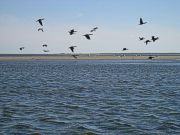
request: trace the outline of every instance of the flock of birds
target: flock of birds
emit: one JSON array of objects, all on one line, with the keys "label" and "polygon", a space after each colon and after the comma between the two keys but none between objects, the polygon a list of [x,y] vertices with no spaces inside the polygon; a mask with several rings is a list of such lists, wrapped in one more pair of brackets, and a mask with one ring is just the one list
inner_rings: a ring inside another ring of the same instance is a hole
[{"label": "flock of birds", "polygon": [[[139,41],[144,41],[144,42],[147,46],[148,44],[149,43],[153,41],[154,42],[159,39],[159,37],[151,36],[151,39],[147,39],[144,37],[139,37]],[[90,40],[92,35],[93,35],[92,33],[95,32],[98,28],[99,27],[95,27],[91,30],[90,31],[91,33],[89,34],[85,34],[81,36],[83,36],[88,40]],[[41,28],[38,28],[38,31],[44,32],[43,27],[43,20],[46,20],[43,18],[39,19],[35,22],[38,22],[40,24]],[[75,58],[77,58],[78,55],[74,53],[74,51],[75,47],[78,47],[76,46],[70,46],[69,48],[73,54],[71,55]],[[72,28],[69,32],[68,30],[70,36],[71,35],[72,35],[76,33],[77,31],[73,29]],[[147,23],[146,21],[145,23],[141,17],[140,20],[139,25],[143,25]],[[48,46],[47,44],[43,44],[42,46],[43,48],[47,48]],[[25,49],[25,47],[20,47],[19,50],[21,51]],[[127,48],[123,48],[122,51],[126,51],[130,49]],[[50,51],[46,49],[42,50],[45,52],[49,52]],[[150,56],[149,59],[153,59],[155,57]]]},{"label": "flock of birds", "polygon": [[[78,55],[73,53],[75,52],[74,51],[75,47],[78,47],[76,46],[70,46],[69,48],[73,54],[72,55],[73,57],[77,59],[77,57]],[[69,32],[68,30],[70,36],[71,35],[72,35],[76,33],[76,32],[78,32],[73,29],[72,28]],[[90,40],[91,39],[90,36],[94,34],[84,34],[86,35],[82,35],[87,39]],[[90,31],[91,33],[96,31],[98,28],[99,27],[95,27],[91,30]]]},{"label": "flock of birds", "polygon": [[[160,38],[158,37],[152,36],[150,41],[149,39],[145,41],[146,45],[150,42],[151,42],[151,40],[154,42]],[[147,23],[148,22],[143,22],[143,20],[144,19],[140,18],[140,22],[139,25],[142,25]],[[140,40],[144,40],[146,38],[143,37],[139,37]]]},{"label": "flock of birds", "polygon": [[[151,39],[146,39],[145,37],[139,37],[139,40],[142,41],[145,40],[145,42],[144,42],[146,45],[148,45],[148,43],[150,43],[152,40],[154,42],[159,39],[159,37],[151,36]],[[140,18],[140,22],[139,22],[139,25],[143,25],[146,24],[147,22],[144,22],[142,18]],[[127,50],[130,50],[128,48],[123,48],[122,51],[127,51]],[[149,57],[149,59],[155,58],[151,56]],[[146,39],[146,40],[145,39]]]},{"label": "flock of birds", "polygon": [[[99,27],[94,27],[91,31],[90,29],[91,34],[85,34],[83,35],[86,39],[90,40],[91,39],[90,36],[93,35],[92,33],[96,31],[98,28]],[[36,21],[37,22],[41,25],[39,26],[42,26],[40,29],[39,27],[38,30],[39,31],[44,32],[43,28],[41,28],[43,27],[43,19],[44,20],[46,19],[43,18],[41,18]],[[75,47],[78,47],[76,46],[70,46],[69,48],[73,54],[71,55],[75,58],[77,58],[78,55],[74,53],[74,51]],[[72,28],[69,32],[68,30],[70,36],[71,35],[72,35],[76,33],[76,32],[78,32],[73,29]],[[43,44],[42,46],[43,48],[47,48],[49,46],[47,44]],[[25,47],[20,47],[19,50],[21,51],[25,49]],[[42,50],[45,52],[49,52],[50,51],[46,49]]]},{"label": "flock of birds", "polygon": [[[43,22],[42,21],[46,19],[43,18],[41,19],[39,19],[35,22],[38,22],[41,26],[41,28],[38,28],[38,31],[44,32],[43,27],[42,29],[43,25]],[[47,48],[49,46],[47,44],[43,44],[42,46],[43,48]],[[50,51],[46,49],[42,50],[45,52],[49,52]]]}]

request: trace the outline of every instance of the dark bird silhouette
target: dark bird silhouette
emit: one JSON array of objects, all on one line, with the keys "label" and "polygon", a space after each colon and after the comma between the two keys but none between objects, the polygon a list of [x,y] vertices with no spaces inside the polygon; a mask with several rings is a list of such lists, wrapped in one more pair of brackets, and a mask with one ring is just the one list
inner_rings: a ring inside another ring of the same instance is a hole
[{"label": "dark bird silhouette", "polygon": [[70,36],[71,35],[75,34],[75,32],[78,32],[73,29],[69,31]]},{"label": "dark bird silhouette", "polygon": [[146,45],[152,41],[149,40],[147,40],[145,41]]},{"label": "dark bird silhouette", "polygon": [[46,44],[41,45],[44,47],[45,47],[49,46]]},{"label": "dark bird silhouette", "polygon": [[44,18],[40,19],[39,19],[35,22],[39,22],[40,25],[43,26],[42,20],[43,22]]},{"label": "dark bird silhouette", "polygon": [[78,46],[71,46],[69,47],[72,52],[74,52],[74,48]]},{"label": "dark bird silhouette", "polygon": [[143,20],[144,19],[140,18],[140,22],[139,25],[142,25],[147,23],[148,22],[143,22]]},{"label": "dark bird silhouette", "polygon": [[147,58],[152,60],[152,59],[156,57],[150,56]]},{"label": "dark bird silhouette", "polygon": [[143,37],[139,37],[139,39],[140,41],[146,39]]},{"label": "dark bird silhouette", "polygon": [[89,41],[90,39],[90,35],[94,35],[92,34],[84,34],[86,35],[82,35],[85,36]]},{"label": "dark bird silhouette", "polygon": [[39,28],[38,31],[40,31],[44,32],[43,28]]},{"label": "dark bird silhouette", "polygon": [[45,52],[49,52],[49,50],[42,50]]},{"label": "dark bird silhouette", "polygon": [[150,39],[154,42],[160,38],[158,37],[152,36],[152,39]]},{"label": "dark bird silhouette", "polygon": [[19,49],[22,51],[25,47],[20,47]]},{"label": "dark bird silhouette", "polygon": [[76,57],[80,55],[77,55],[73,54],[72,56],[76,59],[78,58]]},{"label": "dark bird silhouette", "polygon": [[97,27],[93,28],[90,32],[93,32],[97,30],[99,28]]},{"label": "dark bird silhouette", "polygon": [[129,50],[127,48],[123,48],[122,51],[124,51]]}]

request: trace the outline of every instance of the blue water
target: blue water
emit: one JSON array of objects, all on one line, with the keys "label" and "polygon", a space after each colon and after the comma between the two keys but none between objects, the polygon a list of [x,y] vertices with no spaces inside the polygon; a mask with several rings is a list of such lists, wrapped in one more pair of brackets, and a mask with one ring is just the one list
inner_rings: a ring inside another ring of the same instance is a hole
[{"label": "blue water", "polygon": [[110,61],[102,61],[94,60],[88,61],[84,60],[62,61],[37,61],[0,61],[0,134],[3,135],[74,135],[121,135],[175,135],[180,134],[180,61]]}]

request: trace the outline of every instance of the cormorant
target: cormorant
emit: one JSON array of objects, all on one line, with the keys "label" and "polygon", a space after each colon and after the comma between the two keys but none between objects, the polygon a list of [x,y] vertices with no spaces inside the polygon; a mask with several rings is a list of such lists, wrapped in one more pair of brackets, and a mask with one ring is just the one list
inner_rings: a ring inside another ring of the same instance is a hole
[{"label": "cormorant", "polygon": [[122,51],[124,51],[129,50],[127,48],[123,48]]},{"label": "cormorant", "polygon": [[139,25],[142,25],[147,23],[148,22],[143,22],[143,20],[144,19],[140,18],[140,22]]},{"label": "cormorant", "polygon": [[146,45],[150,42],[152,41],[149,40],[147,40],[145,41]]},{"label": "cormorant", "polygon": [[74,48],[78,46],[71,46],[69,47],[72,52],[74,52]]},{"label": "cormorant", "polygon": [[44,18],[40,19],[39,19],[35,22],[39,22],[40,25],[43,26],[42,20],[44,20]]},{"label": "cormorant", "polygon": [[147,58],[152,60],[152,59],[156,57],[150,56]]},{"label": "cormorant", "polygon": [[43,29],[44,28],[39,28],[38,31],[40,31],[44,32]]},{"label": "cormorant", "polygon": [[146,39],[143,37],[139,37],[139,39],[140,41]]},{"label": "cormorant", "polygon": [[158,37],[152,36],[152,41],[154,42],[160,38]]},{"label": "cormorant", "polygon": [[44,47],[45,47],[49,46],[46,44],[41,45]]},{"label": "cormorant", "polygon": [[73,29],[69,31],[70,36],[71,35],[75,34],[75,32],[78,32]]},{"label": "cormorant", "polygon": [[97,30],[99,28],[97,27],[93,28],[90,32],[93,32]]},{"label": "cormorant", "polygon": [[20,47],[19,49],[22,51],[25,47]]},{"label": "cormorant", "polygon": [[72,54],[74,55],[70,55],[73,56],[76,60],[78,55],[79,57],[79,55]]},{"label": "cormorant", "polygon": [[84,34],[86,35],[82,35],[85,36],[89,41],[90,39],[90,35],[94,35],[92,34]]}]

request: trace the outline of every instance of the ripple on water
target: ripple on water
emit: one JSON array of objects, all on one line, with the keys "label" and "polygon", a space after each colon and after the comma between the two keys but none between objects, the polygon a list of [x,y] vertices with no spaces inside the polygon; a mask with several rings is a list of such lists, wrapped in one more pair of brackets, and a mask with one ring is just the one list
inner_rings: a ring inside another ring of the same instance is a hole
[{"label": "ripple on water", "polygon": [[48,134],[76,135],[83,134],[89,135],[104,134],[102,135],[131,134],[135,135],[144,134],[179,134],[180,120],[179,122],[180,110],[180,102],[179,98],[180,94],[179,88],[180,77],[180,62],[158,61],[149,62],[145,61],[77,61],[35,61],[17,61],[11,62],[3,61],[0,65],[0,134],[27,134],[31,135]]},{"label": "ripple on water", "polygon": [[176,124],[175,122],[168,120],[170,121],[165,121],[161,122],[159,126],[158,126],[156,130],[160,131],[158,132],[163,132],[167,134],[171,134],[171,133],[175,134],[179,134],[180,132],[180,124]]}]

